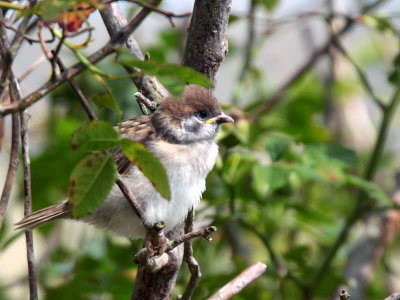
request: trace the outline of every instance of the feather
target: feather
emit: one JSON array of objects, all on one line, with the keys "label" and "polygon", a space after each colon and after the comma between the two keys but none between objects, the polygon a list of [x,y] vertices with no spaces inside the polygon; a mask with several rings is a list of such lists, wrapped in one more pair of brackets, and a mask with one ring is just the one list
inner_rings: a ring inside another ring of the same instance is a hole
[{"label": "feather", "polygon": [[71,213],[72,205],[66,200],[62,202],[42,209],[26,216],[22,220],[15,224],[16,229],[32,229],[44,223],[58,219],[62,218],[71,217]]}]

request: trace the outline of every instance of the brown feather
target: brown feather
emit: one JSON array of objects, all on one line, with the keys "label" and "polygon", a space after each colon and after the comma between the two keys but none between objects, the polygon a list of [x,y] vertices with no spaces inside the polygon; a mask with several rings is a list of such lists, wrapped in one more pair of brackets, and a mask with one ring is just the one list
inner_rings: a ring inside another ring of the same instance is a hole
[{"label": "brown feather", "polygon": [[71,217],[71,213],[72,205],[66,200],[62,202],[42,209],[24,217],[22,220],[15,224],[16,229],[32,229],[44,223],[58,219],[62,218]]}]

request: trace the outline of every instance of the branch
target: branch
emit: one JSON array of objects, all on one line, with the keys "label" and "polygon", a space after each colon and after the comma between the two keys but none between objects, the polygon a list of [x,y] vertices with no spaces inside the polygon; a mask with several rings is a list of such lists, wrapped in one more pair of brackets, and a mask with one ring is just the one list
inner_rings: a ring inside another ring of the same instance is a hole
[{"label": "branch", "polygon": [[[2,116],[15,112],[23,110],[40,100],[44,96],[69,79],[79,74],[87,68],[87,65],[82,63],[78,63],[64,71],[56,81],[49,81],[41,87],[29,95],[17,102],[6,105],[0,106],[0,116]],[[87,58],[88,62],[94,64],[101,60],[110,54],[124,42],[131,32],[133,32],[141,23],[144,19],[152,10],[147,9],[143,9],[123,28],[105,45]]]},{"label": "branch", "polygon": [[[31,177],[30,165],[29,150],[29,145],[27,123],[27,116],[25,112],[20,112],[19,114],[21,125],[22,156],[23,158],[24,180],[24,191],[25,195],[24,208],[24,216],[29,215],[32,211]],[[28,229],[25,232],[27,256],[30,299],[34,300],[38,299],[37,284],[35,265],[34,256],[34,251],[32,231]],[[15,77],[12,79],[14,87],[18,87],[18,83]]]},{"label": "branch", "polygon": [[[185,18],[191,16],[191,12],[190,12],[179,14],[174,13],[157,7],[149,3],[144,2],[140,0],[123,0],[125,1],[135,3],[145,8],[149,9],[166,17],[170,22],[173,26],[172,19],[173,18]],[[105,3],[110,4],[120,0],[107,0],[109,1],[105,1]]]},{"label": "branch", "polygon": [[[0,200],[0,229],[3,223],[4,217],[8,204],[11,193],[12,187],[15,177],[16,172],[19,164],[19,159],[18,154],[20,139],[20,122],[18,114],[14,113],[12,116],[12,127],[11,146],[9,164],[7,174]],[[11,81],[9,87],[11,103],[14,103],[18,101],[20,96],[20,92],[14,84]]]},{"label": "branch", "polygon": [[[196,259],[194,258],[193,253],[192,240],[184,241],[184,256],[183,258],[188,266],[191,275],[188,283],[182,297],[178,298],[180,300],[190,300],[197,285],[202,275],[201,272],[200,267]],[[192,208],[188,214],[186,218],[185,225],[185,234],[189,233],[193,231],[194,215],[194,209]]]},{"label": "branch", "polygon": [[[146,75],[141,76],[135,76],[131,78],[138,90],[140,92],[147,98],[154,102],[160,102],[168,96],[168,92],[156,78],[157,77]],[[106,8],[100,11],[104,23],[111,37],[117,36],[121,29],[125,27],[127,22],[121,11],[118,3],[112,3]],[[144,57],[137,43],[132,34],[129,34],[123,46],[139,59],[143,60]],[[129,74],[139,73],[141,71],[137,68],[129,67],[124,67]],[[149,2],[153,5],[159,4],[160,0]]]},{"label": "branch", "polygon": [[395,292],[397,293],[394,293],[388,297],[383,300],[400,300],[400,292]]},{"label": "branch", "polygon": [[334,45],[343,55],[353,66],[355,69],[359,77],[364,89],[368,92],[372,99],[375,103],[381,110],[385,110],[386,106],[383,101],[380,97],[376,95],[369,81],[367,76],[363,70],[361,68],[352,58],[347,52],[346,50],[340,42],[338,38],[334,38]]},{"label": "branch", "polygon": [[168,246],[166,251],[168,252],[175,248],[176,247],[181,244],[189,241],[195,238],[201,237],[205,238],[208,242],[212,241],[211,234],[212,232],[216,232],[217,228],[214,226],[208,226],[196,231],[191,231],[176,239]]},{"label": "branch", "polygon": [[304,289],[304,284],[300,280],[291,273],[285,265],[283,265],[282,260],[274,250],[272,247],[271,243],[267,236],[261,232],[254,226],[248,223],[242,219],[239,220],[240,225],[246,229],[254,233],[261,241],[264,245],[267,251],[273,265],[274,270],[279,277],[283,278],[286,276],[294,282],[299,288]]},{"label": "branch", "polygon": [[190,67],[201,73],[205,74],[211,81],[215,83],[215,76],[220,64],[224,59],[228,50],[228,45],[226,37],[226,32],[231,6],[231,0],[220,0],[218,1],[212,0],[195,1],[193,13],[188,33],[188,38],[184,54],[183,65]]},{"label": "branch", "polygon": [[224,300],[232,298],[234,295],[238,294],[241,290],[263,274],[268,266],[260,262],[257,262],[245,270],[236,277],[221,288],[220,290],[206,300]]}]

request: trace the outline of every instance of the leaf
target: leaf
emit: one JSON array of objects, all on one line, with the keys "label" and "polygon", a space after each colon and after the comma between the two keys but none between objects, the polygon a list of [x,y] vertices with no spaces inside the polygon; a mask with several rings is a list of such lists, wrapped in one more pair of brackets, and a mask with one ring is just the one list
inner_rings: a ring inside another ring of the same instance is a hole
[{"label": "leaf", "polygon": [[376,200],[381,201],[389,202],[389,198],[382,190],[378,185],[374,183],[352,175],[346,175],[345,180],[346,178],[346,183],[355,186],[359,188],[363,191],[371,198]]},{"label": "leaf", "polygon": [[119,59],[118,62],[123,65],[129,67],[133,67],[138,68],[143,72],[150,75],[156,75],[159,68],[159,66],[153,61],[149,60],[145,61],[137,59]]},{"label": "leaf", "polygon": [[172,75],[179,78],[187,84],[191,83],[194,84],[200,85],[206,87],[213,87],[213,85],[210,81],[208,77],[203,74],[200,73],[191,68],[185,66],[181,66],[173,64],[166,64],[168,65],[164,65],[159,68],[158,75]]},{"label": "leaf", "polygon": [[156,156],[152,153],[143,145],[137,142],[132,141],[127,139],[122,139],[121,144],[123,151],[126,156],[134,165],[138,167],[141,171],[153,185],[160,194],[164,198],[169,200],[171,196],[169,183],[166,171],[164,167]]},{"label": "leaf", "polygon": [[278,4],[279,4],[280,0],[257,0],[257,2],[264,6],[268,11],[271,11],[275,9]]},{"label": "leaf", "polygon": [[110,123],[98,120],[85,123],[75,131],[72,135],[71,142],[71,146],[74,150],[78,149],[82,151],[100,151],[109,149],[118,146],[120,141],[119,134]]},{"label": "leaf", "polygon": [[259,195],[260,197],[264,197],[268,194],[278,189],[284,187],[288,183],[289,177],[289,172],[281,167],[277,166],[271,166],[255,165],[253,169],[253,179],[252,183],[253,187]]},{"label": "leaf", "polygon": [[[86,21],[90,14],[94,12],[97,8],[93,5],[88,3],[77,3],[73,8],[73,10],[63,13],[58,16],[58,23],[61,27],[65,26],[66,30],[69,32],[77,32],[82,25],[84,21]],[[101,0],[91,0],[91,2],[98,2]]]},{"label": "leaf", "polygon": [[101,107],[105,107],[114,111],[115,111],[118,116],[119,119],[123,118],[122,117],[122,112],[119,107],[114,97],[108,93],[102,93],[95,96],[95,97],[91,99],[97,106]]},{"label": "leaf", "polygon": [[41,18],[46,21],[51,21],[56,20],[61,13],[67,11],[65,10],[71,9],[75,5],[75,1],[61,0],[43,0],[43,1],[39,3]]},{"label": "leaf", "polygon": [[306,149],[306,153],[307,159],[312,160],[317,164],[321,164],[322,162],[329,163],[338,163],[344,166],[351,166],[357,164],[357,157],[356,153],[352,150],[341,145],[337,143],[329,142],[324,143],[314,143],[309,145]]},{"label": "leaf", "polygon": [[273,135],[268,135],[266,143],[266,147],[272,160],[276,161],[282,158],[282,157],[287,151],[293,143],[293,140],[288,136],[281,134],[271,134]]},{"label": "leaf", "polygon": [[383,33],[389,33],[396,34],[396,31],[394,27],[389,18],[390,17],[384,16],[379,16],[366,15],[362,16],[361,21],[365,24]]},{"label": "leaf", "polygon": [[76,165],[71,174],[69,182],[69,202],[73,204],[72,216],[76,217],[82,217],[95,210],[104,200],[110,191],[117,177],[117,169],[116,164],[110,155],[98,152],[90,154],[84,158]]},{"label": "leaf", "polygon": [[128,58],[124,59],[119,59],[118,62],[124,66],[133,67],[139,68],[142,72],[150,75],[167,76],[172,76],[182,81],[183,83],[188,84],[190,83],[200,85],[206,87],[213,87],[213,85],[210,81],[208,77],[198,72],[191,68],[174,64],[164,64],[166,65],[159,64],[152,60],[148,60],[144,61],[136,59]]}]

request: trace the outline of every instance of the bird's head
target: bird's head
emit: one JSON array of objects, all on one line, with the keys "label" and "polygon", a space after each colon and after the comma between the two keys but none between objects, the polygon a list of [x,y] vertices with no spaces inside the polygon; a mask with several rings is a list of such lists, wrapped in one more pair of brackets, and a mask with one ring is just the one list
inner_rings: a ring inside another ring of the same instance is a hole
[{"label": "bird's head", "polygon": [[161,103],[158,109],[154,114],[152,120],[157,133],[167,140],[176,143],[187,144],[205,140],[213,140],[218,132],[220,124],[224,123],[235,122],[232,118],[224,113],[221,108],[216,99],[206,88],[195,85],[188,85],[179,99],[168,98]]}]

